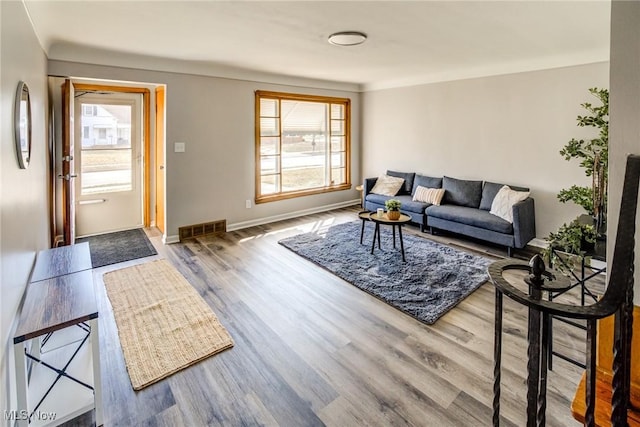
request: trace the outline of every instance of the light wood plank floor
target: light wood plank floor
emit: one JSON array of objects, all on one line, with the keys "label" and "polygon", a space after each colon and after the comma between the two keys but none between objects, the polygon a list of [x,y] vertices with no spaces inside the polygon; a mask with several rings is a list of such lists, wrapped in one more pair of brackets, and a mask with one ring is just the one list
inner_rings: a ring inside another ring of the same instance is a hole
[{"label": "light wood plank floor", "polygon": [[[303,232],[320,232],[337,223],[355,220],[358,209],[352,207],[227,233],[220,237],[208,237],[163,247],[157,230],[147,230],[160,255],[94,270],[99,297],[105,426],[257,426],[361,426],[411,425],[416,426],[474,426],[491,424],[494,298],[493,286],[488,282],[430,327],[395,309],[280,246],[277,240]],[[109,301],[105,295],[102,275],[108,271],[160,257],[169,259],[206,300],[234,338],[236,346],[136,393],[132,390],[125,367]],[[505,333],[503,354],[502,425],[524,426],[526,399],[526,309],[505,298]],[[577,426],[568,409],[581,373],[581,369],[557,358],[549,377],[547,426]],[[556,348],[575,357],[583,357],[584,332],[555,321],[554,326]],[[506,251],[444,235],[431,236],[410,225],[405,232],[462,246],[496,259]],[[87,423],[86,416],[74,424]]]}]

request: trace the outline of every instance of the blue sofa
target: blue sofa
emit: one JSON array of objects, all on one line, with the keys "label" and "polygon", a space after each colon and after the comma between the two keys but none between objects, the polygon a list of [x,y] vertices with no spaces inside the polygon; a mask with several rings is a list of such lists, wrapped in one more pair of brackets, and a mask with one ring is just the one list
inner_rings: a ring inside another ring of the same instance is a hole
[{"label": "blue sofa", "polygon": [[[510,257],[514,248],[524,248],[529,241],[535,237],[535,212],[534,199],[530,197],[513,205],[513,223],[489,213],[494,198],[504,184],[498,183],[458,179],[445,176],[441,178],[406,172],[387,171],[387,175],[403,178],[404,184],[397,194],[393,197],[370,193],[378,178],[368,178],[364,180],[363,187],[364,206],[366,210],[374,211],[378,208],[384,208],[384,202],[392,198],[400,200],[402,204],[401,211],[411,217],[413,223],[420,225],[422,231],[429,229],[432,233],[436,230],[444,230],[505,246]],[[440,206],[411,200],[418,186],[446,189]],[[514,191],[530,191],[527,188],[509,185]]]}]

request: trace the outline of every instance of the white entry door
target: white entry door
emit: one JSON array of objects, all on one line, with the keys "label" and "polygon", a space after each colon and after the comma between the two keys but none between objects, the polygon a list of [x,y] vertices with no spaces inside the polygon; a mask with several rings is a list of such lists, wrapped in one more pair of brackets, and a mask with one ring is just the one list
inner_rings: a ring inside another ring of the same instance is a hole
[{"label": "white entry door", "polygon": [[75,159],[78,176],[76,180],[76,232],[78,236],[84,236],[139,227],[143,226],[143,198],[142,161],[143,157],[142,142],[142,95],[133,93],[120,93],[76,92],[75,105]]}]

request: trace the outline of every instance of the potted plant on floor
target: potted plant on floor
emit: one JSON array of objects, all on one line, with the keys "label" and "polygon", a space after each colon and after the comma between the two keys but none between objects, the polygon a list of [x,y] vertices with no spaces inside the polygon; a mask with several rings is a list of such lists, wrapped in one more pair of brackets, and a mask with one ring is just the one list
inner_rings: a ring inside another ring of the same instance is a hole
[{"label": "potted plant on floor", "polygon": [[400,211],[401,203],[399,200],[395,199],[390,199],[386,201],[385,202],[385,206],[387,210],[387,217],[391,220],[396,220],[400,218]]},{"label": "potted plant on floor", "polygon": [[602,105],[596,106],[587,102],[580,105],[590,113],[584,116],[578,116],[577,120],[580,127],[593,127],[598,129],[598,137],[591,139],[571,139],[559,153],[568,161],[575,159],[580,160],[580,167],[584,168],[585,175],[591,178],[591,187],[574,185],[567,189],[562,189],[557,196],[560,201],[564,203],[571,201],[584,208],[586,212],[568,224],[563,224],[557,232],[549,234],[549,247],[543,252],[548,261],[553,261],[553,248],[572,254],[583,256],[587,253],[594,253],[603,257],[606,246],[606,218],[608,171],[608,123],[609,93],[607,89],[590,88],[589,92],[599,100]]}]

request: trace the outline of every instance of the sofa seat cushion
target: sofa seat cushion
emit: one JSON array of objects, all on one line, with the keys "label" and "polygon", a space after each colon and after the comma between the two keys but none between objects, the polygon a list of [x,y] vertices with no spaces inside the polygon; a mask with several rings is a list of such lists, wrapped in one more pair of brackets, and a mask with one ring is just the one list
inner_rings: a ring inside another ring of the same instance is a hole
[{"label": "sofa seat cushion", "polygon": [[366,196],[365,200],[374,203],[384,205],[385,201],[395,197],[386,196],[378,194],[370,193]]},{"label": "sofa seat cushion", "polygon": [[427,208],[426,212],[428,216],[486,229],[505,234],[513,234],[513,225],[505,220],[484,210],[460,206],[450,205],[443,205],[439,206],[433,205]]},{"label": "sofa seat cushion", "polygon": [[384,206],[385,201],[391,199],[395,199],[401,201],[401,211],[408,211],[417,213],[424,214],[425,210],[430,204],[421,202],[413,201],[411,195],[399,195],[392,197],[369,193],[366,197],[366,201],[380,205]]},{"label": "sofa seat cushion", "polygon": [[417,201],[412,200],[411,196],[406,196],[408,200],[401,200],[402,204],[401,211],[406,211],[424,214],[427,207],[431,206],[431,204],[423,202]]}]

